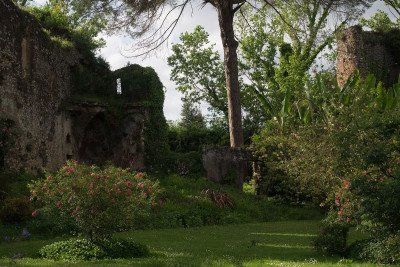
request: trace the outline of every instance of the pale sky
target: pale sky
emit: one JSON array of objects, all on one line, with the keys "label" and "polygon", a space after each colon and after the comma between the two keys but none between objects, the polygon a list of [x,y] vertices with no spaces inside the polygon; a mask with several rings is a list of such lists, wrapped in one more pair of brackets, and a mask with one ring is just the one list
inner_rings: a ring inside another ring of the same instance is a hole
[{"label": "pale sky", "polygon": [[[117,69],[124,66],[129,62],[138,64],[144,66],[149,66],[155,69],[165,87],[166,93],[166,98],[164,106],[164,112],[167,120],[177,120],[180,118],[181,104],[181,94],[175,90],[175,85],[170,79],[170,69],[167,63],[167,58],[171,53],[171,44],[176,43],[179,39],[180,34],[186,31],[192,31],[198,25],[202,25],[210,35],[210,41],[217,44],[217,49],[222,50],[217,19],[217,15],[214,9],[208,5],[201,9],[194,4],[193,10],[187,9],[177,27],[171,36],[169,44],[160,49],[157,53],[145,59],[139,58],[128,58],[130,52],[126,50],[134,43],[134,40],[123,35],[105,36],[104,38],[107,43],[106,47],[100,50],[99,54],[107,60],[113,70]],[[371,9],[367,11],[367,16],[383,6],[382,2],[378,1]],[[47,0],[36,0],[36,4],[44,4]],[[195,1],[196,4],[201,1]]]}]

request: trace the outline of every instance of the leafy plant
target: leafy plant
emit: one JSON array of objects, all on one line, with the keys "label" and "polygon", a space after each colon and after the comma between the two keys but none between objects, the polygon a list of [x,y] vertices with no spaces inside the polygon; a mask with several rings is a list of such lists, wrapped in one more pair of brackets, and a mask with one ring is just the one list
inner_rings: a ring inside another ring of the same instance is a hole
[{"label": "leafy plant", "polygon": [[100,240],[110,237],[114,232],[126,229],[131,226],[135,217],[144,212],[156,204],[156,197],[158,190],[158,184],[149,180],[144,173],[133,173],[128,170],[108,166],[103,169],[95,166],[89,166],[70,161],[56,173],[47,175],[46,179],[37,181],[30,185],[31,197],[40,208],[34,212],[32,216],[38,216],[42,214],[57,219],[57,224],[71,224],[75,226],[78,232],[91,240]]},{"label": "leafy plant", "polygon": [[327,221],[325,221],[322,227],[318,236],[314,241],[314,245],[318,252],[319,251],[331,255],[344,255],[347,251],[347,241],[349,230],[349,226],[345,224],[341,223],[334,223]]},{"label": "leafy plant", "polygon": [[71,240],[55,242],[40,249],[39,253],[41,257],[48,259],[54,260],[69,261],[77,261],[96,260],[105,258],[106,254],[104,250],[98,245],[88,240],[84,239],[79,239],[77,240],[73,239],[69,239]]}]

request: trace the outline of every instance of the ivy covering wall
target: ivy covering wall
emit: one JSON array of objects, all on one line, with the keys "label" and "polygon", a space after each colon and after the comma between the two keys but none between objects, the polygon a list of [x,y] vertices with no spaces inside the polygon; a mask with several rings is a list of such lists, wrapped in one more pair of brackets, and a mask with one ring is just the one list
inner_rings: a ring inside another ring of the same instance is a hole
[{"label": "ivy covering wall", "polygon": [[163,88],[164,88],[156,72],[151,67],[142,67],[136,64],[132,65],[129,65],[114,72],[115,79],[121,78],[122,98],[129,103],[138,103],[148,110],[148,118],[146,123],[144,135],[145,141],[145,156],[146,166],[151,169],[156,170],[164,169],[163,163],[168,155],[169,150],[167,140],[167,125],[163,110],[165,96]]}]

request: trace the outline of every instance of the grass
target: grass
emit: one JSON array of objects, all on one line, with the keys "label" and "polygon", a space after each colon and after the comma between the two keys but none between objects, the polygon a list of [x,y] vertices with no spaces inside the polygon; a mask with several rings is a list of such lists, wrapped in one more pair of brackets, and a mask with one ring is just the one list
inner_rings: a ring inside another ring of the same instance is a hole
[{"label": "grass", "polygon": [[[132,266],[364,266],[375,266],[371,264],[355,263],[348,260],[320,255],[312,249],[312,239],[316,235],[318,227],[318,221],[288,221],[221,226],[209,226],[197,228],[182,229],[144,230],[119,234],[120,236],[133,237],[136,241],[146,244],[150,247],[152,255],[147,258],[127,260],[107,260],[92,262],[69,263],[53,262],[35,258],[37,251],[44,245],[54,242],[54,239],[44,240],[34,240],[0,244],[0,266],[8,266],[14,264],[21,266]],[[9,258],[17,254],[23,255],[24,259],[12,260]],[[353,234],[353,238],[357,237]]]},{"label": "grass", "polygon": [[[158,229],[162,228],[195,227],[209,225],[215,225],[236,224],[275,221],[304,220],[320,220],[324,216],[318,208],[309,206],[293,206],[285,204],[260,196],[256,196],[250,192],[245,193],[239,192],[231,186],[227,185],[219,185],[211,182],[203,178],[193,178],[183,177],[176,175],[170,175],[159,179],[161,188],[163,189],[162,197],[165,201],[161,209],[157,211],[145,222],[141,220],[137,223],[137,228],[151,228]],[[210,189],[227,194],[234,204],[233,208],[226,207],[222,209],[218,207],[212,202],[208,196],[203,193],[205,189]]]}]

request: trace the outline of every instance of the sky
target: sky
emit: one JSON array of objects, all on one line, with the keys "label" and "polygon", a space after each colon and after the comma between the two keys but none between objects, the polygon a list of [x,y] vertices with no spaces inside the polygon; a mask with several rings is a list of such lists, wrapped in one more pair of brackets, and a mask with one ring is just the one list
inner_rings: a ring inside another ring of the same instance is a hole
[{"label": "sky", "polygon": [[[180,34],[187,31],[190,32],[198,25],[202,25],[209,34],[209,38],[211,42],[217,44],[216,48],[222,51],[222,47],[220,39],[218,23],[216,11],[209,5],[203,7],[194,5],[192,9],[187,9],[170,38],[167,44],[160,48],[157,52],[146,58],[137,58],[131,57],[134,52],[129,49],[136,40],[121,34],[110,36],[103,36],[106,42],[106,46],[97,53],[107,60],[113,70],[123,67],[129,62],[133,64],[138,64],[145,67],[149,66],[155,69],[159,76],[165,88],[166,97],[164,105],[164,111],[166,119],[173,121],[179,120],[180,116],[182,102],[181,101],[182,94],[175,90],[176,87],[173,81],[170,80],[170,68],[167,63],[168,56],[171,55],[171,45],[178,42]],[[375,11],[383,8],[382,1],[378,1],[367,11],[365,16],[367,17]],[[35,4],[44,4],[47,0],[35,0]],[[193,2],[200,4],[200,1]],[[204,112],[207,109],[203,108]]]}]

